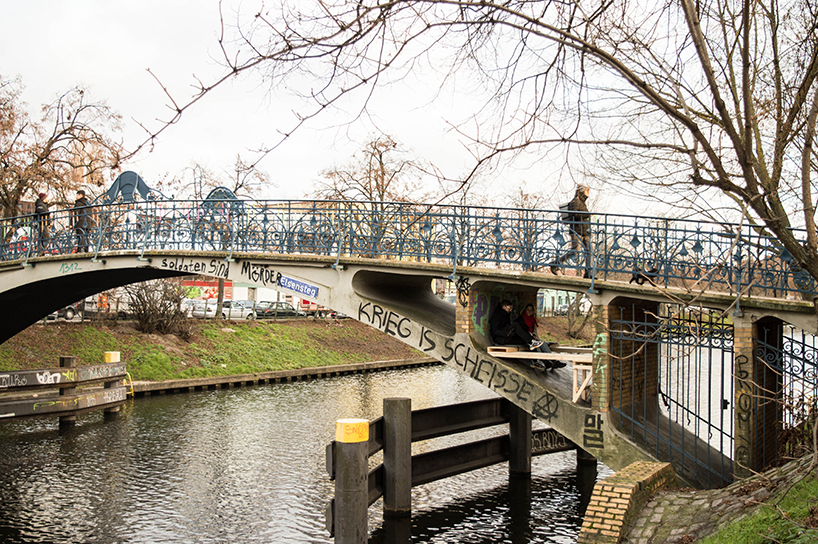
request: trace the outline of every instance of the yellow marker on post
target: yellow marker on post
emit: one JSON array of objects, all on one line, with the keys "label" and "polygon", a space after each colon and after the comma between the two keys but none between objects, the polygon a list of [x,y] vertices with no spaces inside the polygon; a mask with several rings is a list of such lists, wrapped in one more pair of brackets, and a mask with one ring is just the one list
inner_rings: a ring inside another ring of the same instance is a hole
[{"label": "yellow marker on post", "polygon": [[369,438],[369,421],[365,419],[340,419],[336,421],[336,441],[342,443],[350,443],[367,442]]},{"label": "yellow marker on post", "polygon": [[104,363],[115,363],[120,362],[120,351],[108,351],[104,353]]}]

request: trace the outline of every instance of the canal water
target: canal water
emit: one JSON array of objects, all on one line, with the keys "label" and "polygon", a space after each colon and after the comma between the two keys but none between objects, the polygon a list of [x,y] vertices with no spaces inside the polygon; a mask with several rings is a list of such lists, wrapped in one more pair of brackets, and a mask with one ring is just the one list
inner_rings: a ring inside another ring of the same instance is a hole
[{"label": "canal water", "polygon": [[[411,397],[413,410],[492,397],[494,393],[445,365],[248,388],[197,392],[129,400],[118,420],[105,422],[101,413],[81,415],[75,428],[60,430],[56,419],[0,422],[0,543],[332,543],[325,526],[325,507],[334,490],[325,469],[325,447],[333,437],[337,418],[373,418],[381,416],[383,397]],[[612,473],[600,463],[598,475],[577,474],[574,451],[535,457],[532,480],[508,481],[507,463],[414,488],[412,521],[401,524],[383,523],[380,500],[369,508],[371,543],[574,543],[594,481]],[[414,444],[414,454],[508,431],[502,427]]]}]

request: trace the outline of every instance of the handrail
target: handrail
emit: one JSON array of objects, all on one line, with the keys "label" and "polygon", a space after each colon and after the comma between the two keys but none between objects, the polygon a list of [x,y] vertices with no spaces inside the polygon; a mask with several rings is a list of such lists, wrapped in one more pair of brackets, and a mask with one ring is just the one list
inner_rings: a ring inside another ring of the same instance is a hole
[{"label": "handrail", "polygon": [[[46,221],[33,214],[0,219],[0,261],[28,263],[38,254],[57,255],[90,251],[95,259],[107,251],[138,250],[143,257],[145,251],[160,250],[212,251],[226,254],[228,259],[238,252],[253,252],[333,256],[338,264],[343,257],[413,260],[447,265],[454,276],[460,267],[487,267],[525,271],[546,271],[554,266],[558,271],[588,277],[592,291],[599,281],[648,282],[660,287],[680,287],[725,292],[735,295],[811,298],[816,292],[815,282],[776,238],[759,233],[758,226],[617,214],[588,214],[589,235],[584,240],[572,232],[576,225],[562,220],[558,210],[529,210],[498,207],[347,201],[289,200],[241,201],[229,200],[148,200],[102,204],[86,207],[81,213],[92,219],[83,225],[76,210],[53,210]],[[805,231],[794,229],[795,237],[806,239]]]}]

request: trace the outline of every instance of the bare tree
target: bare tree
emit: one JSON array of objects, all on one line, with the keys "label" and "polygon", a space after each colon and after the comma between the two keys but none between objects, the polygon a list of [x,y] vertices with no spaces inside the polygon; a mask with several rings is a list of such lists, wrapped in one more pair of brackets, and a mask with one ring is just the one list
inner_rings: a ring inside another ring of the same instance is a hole
[{"label": "bare tree", "polygon": [[82,186],[104,186],[120,166],[121,145],[110,136],[120,129],[120,117],[103,103],[92,101],[82,88],[73,88],[42,108],[42,118],[36,121],[31,119],[21,98],[22,85],[19,80],[11,80],[0,77],[0,203],[5,218],[19,214],[19,204],[27,192],[51,191],[57,195],[53,202],[68,201],[66,194]]},{"label": "bare tree", "polygon": [[[173,121],[213,88],[239,74],[256,73],[275,86],[298,92],[308,105],[282,133],[282,139],[312,119],[329,111],[348,112],[358,99],[351,121],[366,113],[373,95],[416,70],[443,76],[430,84],[441,88],[467,80],[476,82],[465,100],[474,100],[474,116],[465,124],[452,121],[475,155],[474,167],[462,182],[506,156],[558,152],[565,157],[564,168],[579,176],[596,175],[629,191],[717,217],[743,215],[761,230],[772,233],[813,278],[818,278],[818,245],[814,217],[815,124],[818,117],[816,6],[809,0],[768,4],[719,0],[705,4],[687,0],[644,6],[621,0],[588,4],[522,0],[503,2],[458,0],[282,1],[238,21],[237,39],[231,40],[225,26],[220,39],[226,71],[221,80],[203,85],[187,105],[173,100]],[[808,239],[803,246],[791,227],[806,227]]]},{"label": "bare tree", "polygon": [[195,161],[178,176],[169,181],[167,185],[169,189],[196,199],[204,199],[210,191],[218,187],[224,187],[229,189],[238,196],[245,196],[250,197],[257,196],[262,190],[275,186],[268,173],[259,169],[256,164],[251,163],[237,154],[234,163],[228,167],[217,170]]},{"label": "bare tree", "polygon": [[406,153],[395,139],[390,136],[382,135],[367,142],[349,165],[326,170],[322,172],[323,179],[317,183],[317,187],[312,193],[313,198],[332,200],[345,200],[409,202],[422,200],[416,161],[405,158]]},{"label": "bare tree", "polygon": [[[168,182],[168,188],[202,201],[214,188],[225,187],[238,196],[255,196],[264,189],[275,185],[268,174],[258,168],[257,164],[248,162],[237,153],[235,161],[229,168],[224,168],[219,172],[197,162],[185,170],[182,175]],[[223,278],[219,278],[216,315],[221,315],[224,300],[225,282]]]}]

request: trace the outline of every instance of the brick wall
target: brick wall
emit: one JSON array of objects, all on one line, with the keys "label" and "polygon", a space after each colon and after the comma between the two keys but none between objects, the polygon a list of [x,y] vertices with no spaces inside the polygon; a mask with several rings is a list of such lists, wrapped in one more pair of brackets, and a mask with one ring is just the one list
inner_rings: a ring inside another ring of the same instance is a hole
[{"label": "brick wall", "polygon": [[[628,413],[635,409],[640,413],[644,411],[643,404],[649,399],[655,399],[657,395],[659,348],[657,339],[647,338],[655,329],[651,325],[655,323],[658,310],[658,304],[628,301],[624,303],[611,305],[608,309],[609,320],[622,320],[623,331],[631,333],[624,338],[610,340],[610,396],[611,406]],[[652,406],[656,402],[648,402],[648,406]]]},{"label": "brick wall", "polygon": [[632,464],[595,485],[591,499],[586,511],[582,527],[577,540],[578,544],[617,543],[621,542],[634,518],[655,491],[659,489],[678,486],[673,467],[668,463],[656,463],[640,461]]},{"label": "brick wall", "polygon": [[474,328],[472,318],[472,311],[477,294],[475,291],[471,291],[469,295],[468,305],[464,308],[460,303],[460,296],[455,304],[456,308],[456,320],[455,324],[456,328],[456,333],[464,333],[468,334],[474,331]]}]

